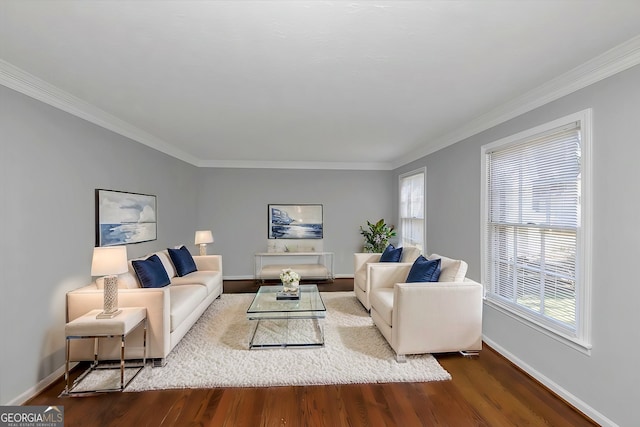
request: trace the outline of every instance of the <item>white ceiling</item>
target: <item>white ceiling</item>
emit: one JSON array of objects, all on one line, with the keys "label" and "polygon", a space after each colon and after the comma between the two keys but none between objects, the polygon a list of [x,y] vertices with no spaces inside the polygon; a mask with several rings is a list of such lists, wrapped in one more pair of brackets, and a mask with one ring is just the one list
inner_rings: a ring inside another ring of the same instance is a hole
[{"label": "white ceiling", "polygon": [[640,1],[524,1],[72,1],[0,0],[0,82],[199,166],[304,167],[383,169],[393,168],[456,141],[470,131],[526,107],[525,99],[544,98],[549,82],[640,34]]}]

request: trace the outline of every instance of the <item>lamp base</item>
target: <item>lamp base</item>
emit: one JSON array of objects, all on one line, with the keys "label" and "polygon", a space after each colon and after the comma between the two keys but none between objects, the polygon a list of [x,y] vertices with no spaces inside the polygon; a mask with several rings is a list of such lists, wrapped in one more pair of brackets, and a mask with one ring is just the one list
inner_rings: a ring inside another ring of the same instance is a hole
[{"label": "lamp base", "polygon": [[199,255],[202,256],[206,256],[207,254],[207,249],[206,244],[200,244],[199,247],[200,245]]},{"label": "lamp base", "polygon": [[121,313],[122,313],[122,310],[120,309],[113,312],[109,313],[108,313],[104,311],[96,315],[96,319],[110,319],[115,317]]}]

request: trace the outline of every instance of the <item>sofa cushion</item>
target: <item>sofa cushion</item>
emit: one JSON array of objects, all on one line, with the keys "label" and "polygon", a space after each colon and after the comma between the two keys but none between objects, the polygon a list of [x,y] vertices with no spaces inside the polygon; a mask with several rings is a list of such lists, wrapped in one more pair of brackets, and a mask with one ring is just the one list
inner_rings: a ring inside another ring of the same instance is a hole
[{"label": "sofa cushion", "polygon": [[396,248],[392,245],[388,245],[385,249],[380,258],[380,262],[399,262],[401,258],[403,249],[402,247]]},{"label": "sofa cushion", "polygon": [[144,260],[135,260],[131,262],[142,286],[146,288],[156,288],[163,287],[169,284],[170,282],[169,278],[163,264],[158,256],[155,254]]},{"label": "sofa cushion", "polygon": [[437,254],[433,254],[428,257],[429,260],[441,259],[441,263],[440,267],[441,271],[438,281],[441,282],[460,282],[464,281],[468,267],[468,265],[465,261],[453,259],[441,256]]},{"label": "sofa cushion", "polygon": [[435,282],[437,282],[440,275],[440,259],[431,260],[427,260],[424,256],[420,255],[413,264],[406,279],[406,283]]},{"label": "sofa cushion", "polygon": [[191,254],[188,249],[183,245],[180,249],[173,249],[169,248],[168,251],[170,257],[176,270],[177,276],[182,277],[190,273],[197,271],[196,265],[194,260]]},{"label": "sofa cushion", "polygon": [[170,329],[172,333],[188,316],[194,312],[194,311],[202,301],[206,299],[207,294],[205,286],[200,285],[185,285],[181,286],[170,286]]},{"label": "sofa cushion", "polygon": [[384,321],[386,323],[391,326],[392,324],[392,317],[394,294],[394,288],[379,288],[372,291],[370,297],[372,309],[376,311]]},{"label": "sofa cushion", "polygon": [[182,277],[177,276],[171,279],[172,286],[178,286],[194,284],[204,286],[207,290],[207,294],[217,291],[221,283],[222,283],[221,272],[217,271],[196,271],[194,272]]}]

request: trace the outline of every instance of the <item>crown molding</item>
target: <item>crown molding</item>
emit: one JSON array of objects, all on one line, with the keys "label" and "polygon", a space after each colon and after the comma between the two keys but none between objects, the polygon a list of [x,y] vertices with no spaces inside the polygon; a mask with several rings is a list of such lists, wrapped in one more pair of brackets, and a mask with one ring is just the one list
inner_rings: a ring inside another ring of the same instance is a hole
[{"label": "crown molding", "polygon": [[79,98],[74,96],[39,78],[5,61],[0,58],[0,84],[42,102],[147,146],[198,167],[241,168],[288,169],[366,170],[392,170],[392,163],[362,162],[317,162],[249,161],[201,160],[178,149],[166,142],[114,116]]},{"label": "crown molding", "polygon": [[479,133],[562,97],[572,93],[630,68],[640,64],[640,36],[636,36],[587,62],[512,100],[487,113],[480,116],[467,124],[452,132],[435,139],[421,148],[396,159],[391,162],[394,168],[398,168]]},{"label": "crown molding", "polygon": [[132,125],[81,99],[76,97],[37,77],[5,61],[0,58],[0,84],[92,123],[150,147],[154,149],[193,165],[197,165],[197,159],[162,140]]},{"label": "crown molding", "polygon": [[5,61],[0,58],[0,84],[59,109],[181,160],[198,167],[289,169],[371,170],[391,170],[405,165],[548,103],[637,65],[640,64],[640,35],[622,44],[554,79],[477,118],[453,132],[446,134],[427,143],[419,149],[388,162],[372,162],[368,163],[344,162],[227,161],[223,160],[203,161],[146,132],[48,83]]},{"label": "crown molding", "polygon": [[228,168],[274,169],[328,170],[393,170],[392,163],[374,162],[324,162],[302,161],[234,161],[228,160],[226,161],[202,161],[197,165],[201,167]]}]

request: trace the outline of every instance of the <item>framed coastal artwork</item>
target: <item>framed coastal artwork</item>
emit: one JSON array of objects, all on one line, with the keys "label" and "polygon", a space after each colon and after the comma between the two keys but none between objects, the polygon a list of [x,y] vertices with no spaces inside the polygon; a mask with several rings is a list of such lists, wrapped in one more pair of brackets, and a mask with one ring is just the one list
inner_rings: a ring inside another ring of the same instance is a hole
[{"label": "framed coastal artwork", "polygon": [[99,189],[95,189],[96,215],[96,246],[113,246],[157,240],[157,213],[156,196],[129,192]]},{"label": "framed coastal artwork", "polygon": [[299,205],[289,204],[268,204],[268,239],[323,239],[323,206],[320,204],[303,204]]}]

